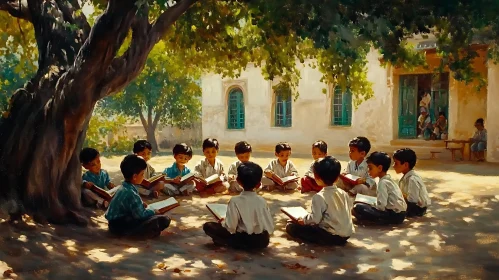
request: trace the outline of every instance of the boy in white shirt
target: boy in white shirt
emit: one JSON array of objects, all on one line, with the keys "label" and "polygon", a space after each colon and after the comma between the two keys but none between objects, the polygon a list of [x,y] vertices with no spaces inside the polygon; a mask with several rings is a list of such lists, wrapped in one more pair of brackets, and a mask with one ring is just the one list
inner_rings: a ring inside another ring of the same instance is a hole
[{"label": "boy in white shirt", "polygon": [[407,204],[407,217],[422,216],[426,213],[428,207],[431,203],[427,189],[422,179],[414,170],[417,159],[416,153],[412,149],[406,148],[396,150],[393,156],[394,163],[393,166],[397,174],[403,173],[404,175],[398,183]]},{"label": "boy in white shirt", "polygon": [[242,186],[240,186],[236,179],[238,174],[237,171],[238,168],[241,164],[249,161],[252,153],[252,148],[250,144],[245,141],[241,141],[235,144],[235,153],[238,160],[230,165],[228,171],[229,193],[239,193],[244,190]]},{"label": "boy in white shirt", "polygon": [[208,138],[203,141],[202,148],[205,159],[200,161],[195,167],[195,171],[196,175],[205,179],[217,173],[221,180],[209,185],[206,185],[200,181],[196,179],[196,188],[200,194],[208,195],[209,194],[221,193],[225,191],[229,186],[224,173],[224,168],[223,164],[217,157],[219,149],[219,143],[217,139],[212,138]]},{"label": "boy in white shirt", "polygon": [[281,186],[277,184],[272,180],[270,179],[274,174],[282,178],[289,176],[297,176],[298,172],[293,163],[289,159],[291,153],[291,149],[290,145],[286,142],[281,142],[276,145],[275,150],[275,155],[277,158],[271,161],[266,168],[264,172],[266,176],[262,178],[262,182],[263,188],[269,191],[272,191],[276,188],[283,191],[286,190],[293,190],[298,188],[298,183],[293,181],[288,183]]},{"label": "boy in white shirt", "polygon": [[301,193],[304,193],[312,191],[318,192],[322,190],[322,187],[318,185],[314,178],[313,167],[316,160],[320,158],[324,158],[327,154],[328,149],[327,147],[327,143],[321,140],[317,140],[312,146],[312,151],[313,161],[310,166],[309,171],[306,172],[304,177],[301,180]]},{"label": "boy in white shirt", "polygon": [[402,224],[405,218],[407,206],[401,191],[396,182],[395,183],[387,173],[387,172],[391,164],[391,159],[388,154],[381,152],[372,152],[367,159],[369,171],[369,175],[373,178],[379,177],[380,179],[377,188],[377,203],[373,206],[361,203],[356,203],[353,208],[352,213],[357,219],[359,221],[369,221],[381,224]]},{"label": "boy in white shirt", "polygon": [[324,187],[321,191],[314,195],[312,199],[311,213],[307,215],[304,219],[299,219],[296,224],[292,222],[287,224],[286,229],[287,233],[291,236],[308,242],[317,243],[325,245],[345,245],[350,236],[355,232],[353,224],[349,201],[349,197],[347,193],[335,185],[341,170],[341,165],[338,160],[330,156],[326,156],[325,158],[316,160],[313,166],[315,180],[319,186]]},{"label": "boy in white shirt", "polygon": [[350,160],[342,174],[343,175],[350,174],[361,178],[357,180],[355,186],[349,183],[340,178],[337,184],[340,188],[348,192],[353,195],[360,193],[365,195],[376,196],[376,183],[373,178],[369,175],[367,163],[365,159],[371,148],[370,141],[365,137],[359,136],[349,141],[349,154]]},{"label": "boy in white shirt", "polygon": [[260,184],[263,173],[262,167],[252,162],[246,162],[241,164],[237,169],[238,174],[237,181],[245,190],[239,195],[232,197],[229,202],[225,219],[219,223],[215,222],[208,222],[203,225],[203,229],[207,235],[211,237],[214,243],[220,245],[228,246],[240,249],[261,249],[268,246],[270,237],[274,230],[274,222],[266,201],[254,191]]}]

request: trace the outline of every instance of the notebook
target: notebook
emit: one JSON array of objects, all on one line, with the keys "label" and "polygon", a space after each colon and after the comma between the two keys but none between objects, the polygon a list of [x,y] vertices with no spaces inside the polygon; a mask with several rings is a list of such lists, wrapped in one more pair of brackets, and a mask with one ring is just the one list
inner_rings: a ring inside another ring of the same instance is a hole
[{"label": "notebook", "polygon": [[147,209],[156,210],[160,212],[161,213],[165,213],[179,206],[180,206],[178,202],[175,198],[172,197],[168,198],[168,199],[156,202],[148,205]]},{"label": "notebook", "polygon": [[218,221],[222,221],[220,220],[225,219],[227,210],[227,205],[225,204],[206,204],[206,206],[211,213],[217,220]]},{"label": "notebook", "polygon": [[359,194],[357,194],[355,198],[354,204],[355,203],[362,203],[367,204],[373,206],[375,206],[377,202],[377,197],[370,196]]},{"label": "notebook", "polygon": [[357,183],[357,179],[358,181],[361,177],[350,174],[348,174],[344,175],[340,174],[340,178],[344,181],[352,185],[356,185]]},{"label": "notebook", "polygon": [[298,206],[299,207],[283,207],[282,206],[281,211],[294,221],[296,222],[297,220],[301,218],[302,219],[308,215],[309,214],[307,210],[302,207]]}]

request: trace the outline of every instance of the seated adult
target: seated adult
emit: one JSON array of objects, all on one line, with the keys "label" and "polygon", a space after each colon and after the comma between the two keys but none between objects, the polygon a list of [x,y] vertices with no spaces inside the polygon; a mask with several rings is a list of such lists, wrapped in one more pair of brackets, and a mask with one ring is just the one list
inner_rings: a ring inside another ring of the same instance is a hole
[{"label": "seated adult", "polygon": [[431,119],[427,111],[427,107],[420,107],[420,115],[418,118],[418,127],[420,132],[419,136],[424,138],[424,139],[428,140],[431,138],[432,132],[432,128]]}]

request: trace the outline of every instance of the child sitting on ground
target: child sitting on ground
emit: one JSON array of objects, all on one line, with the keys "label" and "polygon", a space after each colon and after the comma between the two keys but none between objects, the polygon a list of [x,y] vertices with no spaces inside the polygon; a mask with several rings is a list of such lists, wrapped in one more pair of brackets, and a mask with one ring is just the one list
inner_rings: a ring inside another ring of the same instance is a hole
[{"label": "child sitting on ground", "polygon": [[291,149],[290,145],[286,142],[279,142],[275,147],[275,155],[277,158],[271,161],[266,168],[264,172],[266,176],[262,178],[262,182],[263,188],[269,191],[273,191],[276,187],[280,190],[295,190],[298,186],[298,182],[292,181],[281,186],[277,184],[271,179],[274,174],[282,178],[289,176],[298,176],[298,172],[294,165],[289,158],[291,154]]},{"label": "child sitting on ground", "polygon": [[145,238],[150,238],[159,236],[161,232],[169,226],[171,219],[165,215],[159,215],[159,212],[144,208],[147,206],[143,202],[137,190],[136,185],[141,183],[144,178],[144,173],[147,166],[145,160],[135,155],[127,155],[120,164],[120,168],[125,180],[120,188],[114,196],[104,217],[108,220],[109,231],[114,234],[120,236],[133,236]]},{"label": "child sitting on ground", "polygon": [[173,149],[173,153],[175,161],[171,167],[167,167],[164,171],[164,173],[168,178],[165,185],[164,192],[168,195],[173,196],[182,194],[183,195],[190,195],[195,188],[195,183],[193,180],[194,178],[183,183],[181,183],[181,177],[191,173],[190,169],[186,165],[192,157],[193,152],[191,147],[184,143],[180,143],[175,145]]},{"label": "child sitting on ground", "polygon": [[341,170],[340,162],[332,156],[326,156],[315,161],[313,165],[313,169],[315,180],[319,186],[324,187],[321,191],[314,195],[312,199],[311,212],[304,219],[300,219],[295,223],[288,223],[286,227],[286,232],[291,236],[308,242],[317,243],[325,245],[344,245],[354,232],[348,194],[335,185]]},{"label": "child sitting on ground", "polygon": [[314,160],[311,164],[309,170],[305,174],[305,175],[301,180],[301,193],[313,191],[317,192],[321,191],[322,187],[317,184],[314,178],[313,167],[314,164],[317,159],[327,157],[327,144],[321,140],[317,140],[312,146],[312,155]]},{"label": "child sitting on ground", "polygon": [[229,186],[224,173],[224,168],[223,164],[217,157],[219,150],[219,143],[217,139],[212,138],[208,138],[203,141],[202,148],[205,159],[200,161],[195,167],[195,171],[196,175],[205,179],[215,174],[219,175],[221,180],[209,185],[206,185],[200,181],[196,181],[196,189],[202,194],[206,194],[221,193],[225,191]]},{"label": "child sitting on ground", "polygon": [[237,182],[245,189],[240,195],[232,197],[229,201],[225,219],[219,223],[215,222],[208,222],[203,225],[203,229],[208,236],[210,236],[215,244],[228,246],[240,249],[260,249],[268,246],[270,237],[274,230],[274,222],[266,201],[254,191],[260,184],[263,173],[262,168],[255,163],[249,161],[240,164],[237,170]]},{"label": "child sitting on ground", "polygon": [[243,187],[239,185],[236,179],[238,174],[237,173],[238,168],[241,164],[249,161],[252,153],[252,148],[250,144],[245,141],[241,141],[235,144],[235,153],[238,160],[229,166],[228,174],[229,190],[230,193],[239,193],[243,191]]},{"label": "child sitting on ground", "polygon": [[365,160],[366,155],[369,153],[371,146],[370,141],[365,137],[360,136],[353,139],[349,142],[349,154],[350,160],[342,174],[343,175],[350,174],[361,178],[357,180],[355,186],[349,183],[340,178],[338,181],[337,186],[354,195],[358,193],[366,195],[375,196],[376,194],[376,182],[369,175],[367,162]]},{"label": "child sitting on ground", "polygon": [[[149,179],[154,176],[157,175],[154,168],[147,162],[151,159],[152,151],[152,145],[146,140],[139,140],[134,143],[133,149],[133,153],[137,155],[142,157],[147,163],[147,167],[144,174],[144,179]],[[149,195],[156,198],[158,197],[158,192],[164,189],[165,182],[159,181],[151,185],[146,192],[141,192],[146,189],[139,188],[139,193]]]},{"label": "child sitting on ground", "polygon": [[369,221],[381,224],[402,224],[405,218],[407,206],[400,189],[387,172],[391,164],[391,159],[385,152],[373,152],[367,159],[369,174],[372,178],[380,178],[377,188],[377,203],[373,206],[361,203],[356,203],[353,208],[352,213],[359,221]]},{"label": "child sitting on ground", "polygon": [[416,153],[411,149],[405,148],[395,151],[393,156],[394,162],[393,167],[397,174],[402,173],[404,174],[399,183],[400,188],[407,204],[407,217],[422,216],[426,213],[428,207],[431,203],[426,187],[422,179],[414,170],[417,159]]},{"label": "child sitting on ground", "polygon": [[84,203],[90,205],[95,205],[99,208],[103,208],[105,209],[108,207],[109,203],[97,194],[91,190],[93,184],[94,185],[107,191],[115,187],[115,186],[111,181],[109,175],[106,170],[101,169],[101,165],[100,156],[99,152],[95,149],[91,148],[84,148],[80,153],[79,158],[82,165],[87,170],[82,176],[82,195]]}]

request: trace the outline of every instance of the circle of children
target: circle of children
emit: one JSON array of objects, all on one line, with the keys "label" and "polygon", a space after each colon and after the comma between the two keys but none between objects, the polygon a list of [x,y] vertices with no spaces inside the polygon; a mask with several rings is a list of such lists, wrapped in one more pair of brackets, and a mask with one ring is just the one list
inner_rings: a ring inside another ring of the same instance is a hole
[{"label": "circle of children", "polygon": [[[398,184],[386,173],[391,166],[392,158],[384,152],[373,152],[368,155],[371,145],[367,137],[356,137],[349,142],[350,161],[343,171],[337,158],[327,155],[327,144],[323,141],[316,141],[312,146],[313,163],[298,185],[298,172],[289,158],[292,152],[289,143],[278,143],[275,148],[276,159],[272,160],[264,170],[257,164],[250,161],[252,146],[245,141],[238,142],[235,146],[237,161],[231,164],[226,175],[223,164],[217,157],[219,146],[217,139],[209,138],[203,141],[204,159],[197,164],[193,172],[186,165],[192,156],[192,148],[182,142],[173,148],[175,163],[163,171],[164,180],[154,183],[147,189],[141,186],[144,179],[151,178],[156,172],[147,162],[151,157],[151,144],[143,139],[136,142],[132,154],[125,157],[120,165],[124,180],[109,203],[94,192],[92,186],[97,186],[103,189],[115,188],[106,171],[102,170],[98,151],[87,147],[81,151],[80,159],[84,168],[88,170],[83,176],[82,197],[85,203],[108,209],[105,214],[111,234],[123,236],[155,237],[168,227],[171,219],[157,210],[148,209],[140,195],[148,191],[157,197],[157,192],[163,192],[170,196],[189,195],[193,192],[216,193],[228,191],[239,195],[231,197],[224,217],[217,222],[206,222],[202,229],[217,244],[243,249],[266,248],[274,228],[274,222],[266,201],[255,190],[269,191],[276,190],[282,191],[300,189],[302,193],[313,191],[318,192],[312,197],[311,212],[289,221],[285,230],[292,238],[323,245],[344,245],[355,231],[352,220],[352,215],[360,222],[383,224],[401,224],[406,217],[424,215],[430,202],[427,190],[420,176],[415,173],[416,153],[408,148],[397,150],[393,155],[393,168],[404,175]],[[371,203],[357,201],[358,196],[372,199]],[[193,177],[183,183],[181,177],[193,173]],[[217,179],[213,184],[205,179],[216,174]],[[283,183],[288,177],[293,179]]]}]

